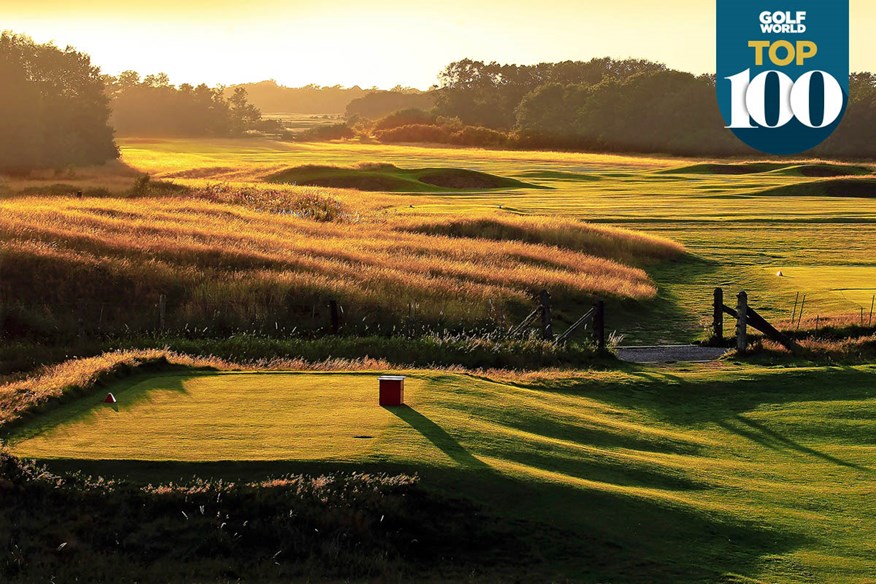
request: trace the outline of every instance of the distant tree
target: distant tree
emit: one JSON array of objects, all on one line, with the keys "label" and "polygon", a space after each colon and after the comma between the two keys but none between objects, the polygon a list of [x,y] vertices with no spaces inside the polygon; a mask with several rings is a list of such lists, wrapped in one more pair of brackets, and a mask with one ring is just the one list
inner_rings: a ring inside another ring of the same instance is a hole
[{"label": "distant tree", "polygon": [[230,97],[239,86],[247,90],[248,101],[265,113],[332,114],[344,114],[346,107],[354,100],[366,95],[370,92],[357,86],[346,88],[337,86],[331,87],[322,87],[315,85],[293,88],[280,85],[275,81],[271,80],[255,83],[237,85],[226,88],[225,93],[226,98]]},{"label": "distant tree", "polygon": [[449,117],[457,117],[467,124],[483,126],[491,128],[511,128],[515,122],[515,110],[524,96],[539,85],[536,68],[485,62],[467,59],[449,64],[439,76],[441,87],[438,93],[436,106],[439,113]]},{"label": "distant tree", "polygon": [[437,116],[421,109],[411,108],[394,112],[378,120],[374,125],[374,130],[384,130],[409,125],[432,125],[437,121]]},{"label": "distant tree", "polygon": [[853,73],[850,78],[849,103],[845,116],[834,134],[820,146],[815,149],[814,153],[821,156],[837,156],[851,158],[876,158],[876,73]]},{"label": "distant tree", "polygon": [[524,97],[517,109],[517,127],[523,139],[533,147],[567,146],[572,147],[583,145],[581,137],[575,131],[574,124],[578,109],[587,97],[582,95],[586,90],[587,85],[563,85],[559,83],[548,83],[537,88]]},{"label": "distant tree", "polygon": [[228,100],[230,107],[230,124],[232,133],[237,134],[242,134],[251,128],[255,128],[261,119],[261,111],[256,107],[248,102],[247,97],[247,90],[243,87],[236,87],[232,95]]},{"label": "distant tree", "polygon": [[59,168],[71,165],[99,164],[119,156],[113,137],[113,131],[108,122],[110,114],[104,80],[97,67],[92,66],[88,56],[69,47],[62,50],[50,44],[37,44],[26,36],[3,32],[0,36],[0,169],[8,171],[24,171],[36,168]]},{"label": "distant tree", "polygon": [[127,90],[138,86],[141,82],[140,74],[135,71],[128,70],[121,73],[115,81],[119,89],[123,90]]},{"label": "distant tree", "polygon": [[[726,130],[717,105],[715,75],[697,76],[667,69],[664,65],[641,60],[594,59],[588,62],[543,63],[531,66],[531,71],[515,78],[538,84],[521,99],[515,110],[517,145],[532,148],[562,148],[619,151],[660,152],[685,155],[729,156],[757,154]],[[452,64],[441,74],[442,86],[437,110],[442,113],[454,113],[468,124],[496,118],[494,110],[503,108],[517,96],[520,88],[510,89],[497,81],[495,66],[467,60]],[[850,79],[849,104],[845,118],[831,138],[810,153],[824,157],[876,158],[876,74],[855,72]]]},{"label": "distant tree", "polygon": [[398,111],[414,109],[425,110],[432,110],[435,105],[435,92],[423,92],[402,88],[395,88],[390,91],[374,91],[351,101],[346,108],[345,113],[348,118],[357,117],[374,120],[381,118]]},{"label": "distant tree", "polygon": [[466,124],[484,126],[497,129],[511,129],[517,121],[517,110],[524,98],[534,90],[546,84],[571,85],[593,85],[607,79],[623,80],[637,74],[666,71],[665,65],[638,59],[616,60],[605,58],[582,62],[542,63],[524,66],[489,63],[467,59],[451,63],[439,74],[440,88],[437,101],[437,111],[442,115],[460,118]]},{"label": "distant tree", "polygon": [[165,73],[159,73],[157,74],[151,74],[146,76],[143,81],[142,84],[148,87],[157,88],[170,88],[171,84],[168,75]]},{"label": "distant tree", "polygon": [[664,152],[687,155],[705,154],[712,155],[751,153],[726,130],[715,100],[714,78],[707,76],[696,77],[690,74],[662,69],[656,69],[624,77],[607,76],[599,83],[566,86],[551,84],[540,87],[525,97],[518,109],[518,131],[524,144],[533,147],[559,146],[595,150],[651,152]]},{"label": "distant tree", "polygon": [[224,95],[224,88],[211,88],[203,84],[196,86],[185,84],[176,87],[171,84],[167,75],[163,73],[148,75],[141,81],[138,73],[127,71],[110,81],[108,92],[112,99],[112,121],[119,133],[124,135],[215,136],[238,136],[249,130],[261,128],[261,111],[248,102],[246,90],[238,87],[227,100]]}]

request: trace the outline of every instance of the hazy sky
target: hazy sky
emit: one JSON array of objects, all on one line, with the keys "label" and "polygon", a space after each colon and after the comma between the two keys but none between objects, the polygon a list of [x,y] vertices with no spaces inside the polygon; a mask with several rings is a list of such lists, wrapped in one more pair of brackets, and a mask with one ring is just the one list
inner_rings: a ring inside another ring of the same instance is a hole
[{"label": "hazy sky", "polygon": [[[337,0],[0,0],[0,28],[27,34],[41,42],[53,40],[60,46],[72,45],[88,53],[104,72],[115,74],[126,69],[168,73],[174,83],[231,83],[272,79],[291,87],[312,83],[391,87],[397,84],[425,88],[435,83],[438,71],[451,61],[466,57],[516,63],[588,59],[601,56],[646,58],[696,73],[714,71],[714,0],[441,0],[377,0],[356,2]],[[876,1],[852,0],[852,70],[876,70],[876,43],[871,32],[876,26]]]}]

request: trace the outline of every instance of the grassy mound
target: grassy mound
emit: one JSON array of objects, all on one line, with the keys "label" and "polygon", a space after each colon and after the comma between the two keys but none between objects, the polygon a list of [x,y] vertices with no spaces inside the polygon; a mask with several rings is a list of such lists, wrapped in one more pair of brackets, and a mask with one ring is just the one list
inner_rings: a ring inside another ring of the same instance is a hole
[{"label": "grassy mound", "polygon": [[876,178],[842,178],[817,181],[789,185],[761,191],[758,195],[767,196],[816,196],[862,198],[876,198]]},{"label": "grassy mound", "polygon": [[800,165],[794,165],[774,171],[774,174],[778,174],[790,176],[800,176],[814,178],[825,178],[868,175],[873,173],[873,170],[869,168],[858,166],[834,164],[802,164]]},{"label": "grassy mound", "polygon": [[450,190],[486,190],[506,188],[541,188],[527,183],[486,173],[466,169],[442,168],[403,169],[390,164],[365,164],[355,167],[347,167],[308,165],[291,168],[266,177],[269,182],[333,188],[342,188],[366,191],[402,192],[438,192]]},{"label": "grassy mound", "polygon": [[694,174],[717,175],[741,175],[771,173],[792,176],[817,177],[821,178],[871,174],[872,170],[865,167],[837,164],[789,164],[765,162],[761,163],[744,163],[722,164],[707,163],[660,171],[663,174]]},{"label": "grassy mound", "polygon": [[787,164],[775,163],[741,163],[733,164],[703,163],[677,168],[658,171],[659,174],[693,174],[716,175],[740,175],[764,173],[786,168]]},{"label": "grassy mound", "polygon": [[553,246],[563,249],[591,254],[627,263],[636,263],[677,258],[685,253],[684,247],[671,240],[613,227],[592,225],[579,221],[556,218],[507,216],[491,216],[421,220],[408,224],[405,229],[418,233],[459,238],[471,238],[498,241],[516,241],[540,245]]}]

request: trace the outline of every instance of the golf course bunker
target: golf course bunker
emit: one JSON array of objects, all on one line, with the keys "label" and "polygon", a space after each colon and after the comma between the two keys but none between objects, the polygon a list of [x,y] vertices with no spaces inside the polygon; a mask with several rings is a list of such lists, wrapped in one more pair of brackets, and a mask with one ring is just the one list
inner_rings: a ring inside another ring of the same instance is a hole
[{"label": "golf course bunker", "polygon": [[[403,458],[404,448],[412,448],[422,456],[430,456],[439,462],[446,457],[407,421],[410,415],[421,415],[411,408],[384,408],[379,406],[377,373],[216,373],[195,372],[132,378],[37,416],[9,436],[10,449],[19,457],[47,459],[86,459],[175,461],[272,460],[381,460]],[[411,376],[406,381],[406,400],[414,406],[425,383]],[[110,390],[118,401],[114,404],[102,403]]]},{"label": "golf course bunker", "polygon": [[472,170],[456,168],[434,168],[406,169],[397,167],[391,164],[363,164],[356,167],[309,165],[290,168],[266,177],[268,182],[332,188],[342,188],[366,191],[395,192],[439,192],[451,190],[490,190],[506,188],[545,188],[512,179]]}]

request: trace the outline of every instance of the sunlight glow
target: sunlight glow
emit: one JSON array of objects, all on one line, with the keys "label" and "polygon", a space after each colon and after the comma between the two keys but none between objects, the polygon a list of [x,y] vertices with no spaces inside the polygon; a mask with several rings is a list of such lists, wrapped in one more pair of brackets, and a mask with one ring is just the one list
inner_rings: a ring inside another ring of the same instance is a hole
[{"label": "sunlight glow", "polygon": [[[166,71],[173,82],[224,84],[271,79],[292,87],[306,84],[391,87],[398,84],[426,88],[437,82],[437,73],[449,62],[466,57],[524,64],[542,61],[583,60],[601,56],[645,58],[664,62],[672,67],[697,73],[714,71],[714,1],[690,0],[656,3],[651,0],[550,0],[537,4],[520,0],[417,2],[386,0],[353,4],[339,0],[257,0],[249,3],[225,0],[179,2],[166,0],[132,0],[123,4],[106,0],[86,0],[74,4],[64,0],[0,0],[4,28],[29,35],[39,42],[54,40],[59,46],[71,45],[90,54],[104,72],[115,74],[130,68],[143,73]],[[876,5],[866,0],[852,0],[852,70],[876,70],[876,53],[869,31],[876,23]]]}]

